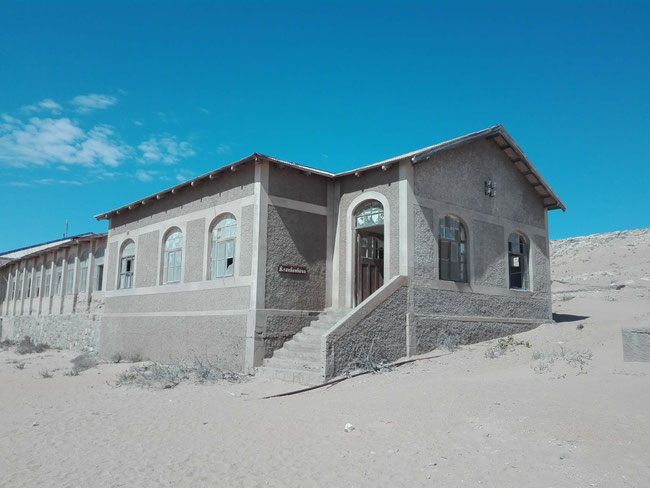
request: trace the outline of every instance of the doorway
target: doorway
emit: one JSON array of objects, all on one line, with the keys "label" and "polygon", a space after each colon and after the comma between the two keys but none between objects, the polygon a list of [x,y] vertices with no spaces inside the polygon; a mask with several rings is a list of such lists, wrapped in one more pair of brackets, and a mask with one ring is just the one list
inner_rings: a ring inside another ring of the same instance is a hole
[{"label": "doorway", "polygon": [[355,306],[362,302],[383,285],[384,279],[384,213],[382,205],[375,199],[362,204],[355,214],[356,259],[355,268]]}]

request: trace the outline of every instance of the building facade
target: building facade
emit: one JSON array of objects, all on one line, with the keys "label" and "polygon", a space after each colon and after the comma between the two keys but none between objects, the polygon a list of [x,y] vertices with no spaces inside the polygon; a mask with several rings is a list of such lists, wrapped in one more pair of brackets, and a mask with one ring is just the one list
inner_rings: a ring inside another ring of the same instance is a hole
[{"label": "building facade", "polygon": [[[120,208],[95,216],[109,221],[108,235],[96,238],[94,247],[106,245],[100,324],[91,345],[104,354],[139,355],[161,361],[196,356],[209,358],[221,367],[306,383],[318,383],[354,367],[360,356],[386,362],[453,343],[468,343],[526,330],[551,319],[550,270],[547,210],[565,208],[501,125],[348,172],[335,174],[257,154]],[[10,276],[3,306],[3,335],[19,335],[25,298],[17,298],[10,288],[21,279],[23,259],[4,266]],[[34,312],[27,321],[36,323],[43,314]],[[66,253],[80,257],[84,246]],[[54,267],[60,256],[49,250]],[[74,267],[73,290],[80,272]],[[78,311],[62,305],[55,310]]]}]

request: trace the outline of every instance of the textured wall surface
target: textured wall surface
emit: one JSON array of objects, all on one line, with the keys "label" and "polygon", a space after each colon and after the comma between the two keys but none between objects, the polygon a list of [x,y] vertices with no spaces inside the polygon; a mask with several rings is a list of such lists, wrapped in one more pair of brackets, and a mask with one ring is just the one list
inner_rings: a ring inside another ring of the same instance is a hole
[{"label": "textured wall surface", "polygon": [[475,322],[452,320],[445,320],[422,317],[416,317],[415,324],[416,354],[422,354],[440,347],[447,347],[454,345],[470,344],[531,330],[538,326],[534,324],[501,323],[497,322]]},{"label": "textured wall surface", "polygon": [[327,338],[326,351],[328,377],[336,376],[356,367],[368,357],[376,363],[393,361],[406,355],[406,329],[407,287],[402,286],[351,329],[346,330],[340,334],[335,332]]},{"label": "textured wall surface", "polygon": [[157,230],[139,236],[137,244],[136,266],[135,273],[135,287],[153,286],[159,283],[159,277],[160,263],[159,265],[160,234]]},{"label": "textured wall surface", "polygon": [[184,263],[184,282],[194,282],[203,280],[207,275],[207,270],[204,264],[204,257],[205,245],[207,245],[207,240],[205,234],[205,218],[193,220],[188,222],[186,226],[185,248],[183,257]]},{"label": "textured wall surface", "polygon": [[495,286],[504,288],[508,288],[507,279],[507,250],[505,246],[504,227],[500,225],[493,224],[478,220],[474,220],[473,225],[473,232],[470,237],[469,246],[470,258],[473,262],[473,282],[482,285]]},{"label": "textured wall surface", "polygon": [[101,321],[101,315],[72,314],[64,315],[47,315],[25,316],[3,317],[1,335],[2,340],[8,339],[17,341],[26,336],[31,337],[35,343],[46,343],[55,348],[75,350],[93,350],[98,347]]},{"label": "textured wall surface", "polygon": [[101,329],[100,354],[107,359],[114,354],[120,354],[124,356],[139,354],[144,358],[164,362],[172,362],[178,359],[192,359],[196,358],[207,359],[220,368],[241,372],[245,371],[244,363],[245,353],[246,315],[234,315],[230,316],[189,316],[167,317],[104,317]]},{"label": "textured wall surface", "polygon": [[311,322],[318,319],[318,315],[304,315],[300,316],[292,315],[269,315],[266,320],[266,328],[263,337],[265,347],[264,354],[265,359],[273,356],[274,351],[281,348],[285,342],[292,339],[294,335],[298,333],[303,328],[310,325]]},{"label": "textured wall surface", "polygon": [[[198,290],[134,295],[114,296],[106,299],[106,313],[168,312],[248,309],[250,302],[250,286],[241,286],[239,287],[217,288]],[[168,288],[174,286],[168,284]]]},{"label": "textured wall surface", "polygon": [[459,292],[423,287],[414,287],[415,314],[436,315],[483,316],[496,317],[549,320],[548,299],[545,295],[537,299],[533,294],[526,292],[515,292],[511,295],[490,295],[468,292]]},{"label": "textured wall surface", "polygon": [[[488,214],[528,224],[542,229],[545,227],[544,210],[541,198],[495,142],[487,140],[479,140],[449,151],[435,155],[432,159],[414,165],[415,184],[414,189],[416,195],[453,204]],[[497,196],[493,198],[485,195],[484,184],[487,179],[497,183]]]},{"label": "textured wall surface", "polygon": [[116,277],[118,254],[118,246],[117,242],[113,242],[108,245],[107,253],[105,256],[105,278],[104,287],[106,291],[110,291],[115,290],[116,286]]},{"label": "textured wall surface", "polygon": [[437,241],[435,237],[437,234],[437,226],[434,220],[433,210],[419,205],[414,205],[414,273],[417,278],[436,279],[438,276],[438,252]]},{"label": "textured wall surface", "polygon": [[327,206],[327,189],[328,179],[324,177],[314,174],[308,175],[296,170],[287,168],[281,169],[270,164],[269,175],[269,194],[271,195],[314,204],[323,206]]},{"label": "textured wall surface", "polygon": [[249,276],[252,271],[252,252],[254,219],[254,205],[249,205],[241,208],[240,238],[239,247],[240,251],[239,274],[241,276]]},{"label": "textured wall surface", "polygon": [[[326,216],[318,215],[286,208],[269,205],[268,213],[266,282],[266,308],[301,310],[322,310],[325,305],[326,265]],[[278,273],[278,265],[288,265],[305,267],[308,271],[306,275]]]},{"label": "textured wall surface", "polygon": [[229,172],[227,177],[218,178],[213,180],[205,180],[199,185],[194,187],[186,186],[174,195],[168,194],[160,200],[151,200],[146,206],[138,206],[132,210],[112,217],[109,224],[110,236],[172,218],[181,217],[195,211],[205,209],[251,195],[254,191],[254,164],[248,164],[233,172]]}]

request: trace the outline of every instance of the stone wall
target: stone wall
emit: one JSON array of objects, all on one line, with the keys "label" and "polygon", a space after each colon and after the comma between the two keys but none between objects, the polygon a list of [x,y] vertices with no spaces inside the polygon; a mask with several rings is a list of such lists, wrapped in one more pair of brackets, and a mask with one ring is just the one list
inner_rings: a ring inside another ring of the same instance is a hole
[{"label": "stone wall", "polygon": [[294,335],[301,331],[304,327],[309,326],[311,322],[318,319],[318,313],[313,314],[299,315],[271,315],[267,316],[265,330],[263,334],[264,346],[264,357],[268,358],[272,357],[274,352],[282,347],[284,343],[292,339]]},{"label": "stone wall", "polygon": [[12,316],[2,317],[2,326],[0,331],[1,339],[17,341],[28,335],[35,343],[47,343],[50,347],[64,349],[82,351],[95,350],[99,347],[100,337],[101,314],[66,314],[62,315]]}]

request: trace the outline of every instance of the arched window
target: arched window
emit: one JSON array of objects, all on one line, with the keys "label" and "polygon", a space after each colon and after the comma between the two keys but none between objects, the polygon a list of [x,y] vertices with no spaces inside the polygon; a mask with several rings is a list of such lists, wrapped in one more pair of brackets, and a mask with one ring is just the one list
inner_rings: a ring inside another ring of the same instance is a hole
[{"label": "arched window", "polygon": [[66,275],[66,285],[65,294],[73,294],[74,290],[74,279],[76,263],[76,256],[68,256],[67,263],[68,263]]},{"label": "arched window", "polygon": [[103,284],[104,258],[104,248],[101,248],[95,251],[95,264],[94,271],[93,286],[95,291],[101,291]]},{"label": "arched window", "polygon": [[82,253],[80,260],[80,266],[79,289],[79,293],[87,293],[87,284],[89,260],[89,250]]},{"label": "arched window", "polygon": [[181,281],[182,255],[183,233],[177,229],[170,233],[165,240],[165,245],[163,267],[163,284],[172,283],[177,283]]},{"label": "arched window", "polygon": [[440,220],[439,241],[439,261],[440,279],[449,281],[464,282],[468,282],[467,271],[467,234],[464,226],[457,217],[450,216],[446,216]]},{"label": "arched window", "polygon": [[124,245],[121,253],[120,262],[118,288],[123,289],[129,289],[133,287],[133,282],[135,259],[135,243],[129,239]]},{"label": "arched window", "polygon": [[234,270],[235,242],[237,227],[237,222],[234,216],[230,214],[226,214],[220,218],[214,227],[211,234],[211,279],[221,277],[234,276]]},{"label": "arched window", "polygon": [[53,263],[49,262],[48,262],[46,265],[45,272],[44,297],[50,297],[51,287],[52,264]]},{"label": "arched window", "polygon": [[355,228],[357,229],[376,226],[384,224],[384,212],[383,207],[380,202],[373,200],[368,202],[359,208],[355,214]]},{"label": "arched window", "polygon": [[61,295],[62,289],[63,265],[63,259],[59,258],[56,263],[55,275],[54,280],[54,295]]},{"label": "arched window", "polygon": [[508,242],[509,278],[509,287],[513,289],[529,290],[529,247],[525,237],[516,233],[514,233],[509,236]]}]

